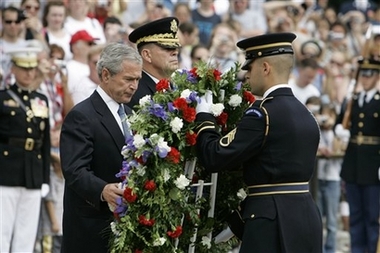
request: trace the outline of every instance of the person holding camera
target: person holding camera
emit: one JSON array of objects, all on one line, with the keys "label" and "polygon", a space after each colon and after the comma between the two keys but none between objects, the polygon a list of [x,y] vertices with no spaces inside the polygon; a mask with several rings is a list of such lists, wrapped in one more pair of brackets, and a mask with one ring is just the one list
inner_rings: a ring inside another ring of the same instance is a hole
[{"label": "person holding camera", "polygon": [[46,45],[45,39],[42,32],[43,28],[43,26],[41,20],[39,16],[40,2],[40,0],[22,0],[21,2],[19,18],[24,20],[24,29],[21,35],[22,36],[27,40],[37,40],[45,44]]},{"label": "person holding camera", "polygon": [[0,57],[1,67],[3,70],[3,79],[0,85],[0,89],[12,84],[13,82],[11,79],[12,76],[10,71],[11,67],[11,57],[5,52],[22,47],[26,44],[26,40],[24,38],[20,38],[20,33],[22,32],[24,19],[20,16],[20,10],[12,6],[9,6],[2,10],[2,36],[0,39]]},{"label": "person holding camera", "polygon": [[343,151],[341,141],[336,136],[334,132],[334,128],[337,115],[333,104],[327,102],[321,102],[319,110],[314,113],[320,127],[320,143],[318,149],[317,173],[318,183],[316,200],[322,217],[326,217],[325,226],[327,231],[323,247],[325,253],[334,253],[337,249],[337,243],[338,220],[339,206],[341,195],[341,182],[340,175]]}]

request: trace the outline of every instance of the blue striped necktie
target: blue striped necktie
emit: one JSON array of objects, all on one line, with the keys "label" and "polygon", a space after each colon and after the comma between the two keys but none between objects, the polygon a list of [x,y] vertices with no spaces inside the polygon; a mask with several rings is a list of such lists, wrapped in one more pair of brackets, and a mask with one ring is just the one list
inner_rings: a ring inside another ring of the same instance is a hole
[{"label": "blue striped necktie", "polygon": [[118,115],[120,116],[122,127],[124,134],[124,136],[126,139],[130,137],[131,135],[130,129],[129,129],[127,121],[127,116],[125,112],[123,104],[120,104],[119,107],[118,111]]}]

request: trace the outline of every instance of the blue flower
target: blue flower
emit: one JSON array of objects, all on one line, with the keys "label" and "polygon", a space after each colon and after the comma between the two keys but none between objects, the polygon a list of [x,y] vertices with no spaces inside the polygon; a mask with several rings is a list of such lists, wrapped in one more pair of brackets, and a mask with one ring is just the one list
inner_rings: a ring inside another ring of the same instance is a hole
[{"label": "blue flower", "polygon": [[235,90],[239,91],[240,89],[241,91],[242,86],[242,82],[240,81],[238,82],[237,83],[235,87]]},{"label": "blue flower", "polygon": [[166,120],[168,117],[168,116],[163,106],[159,104],[154,104],[152,101],[152,105],[149,109],[150,114],[152,114],[159,118],[164,119],[162,120]]},{"label": "blue flower", "polygon": [[114,213],[117,213],[119,217],[121,217],[125,216],[128,210],[128,207],[124,202],[122,197],[118,197],[116,201],[117,203],[117,205],[114,211]]}]

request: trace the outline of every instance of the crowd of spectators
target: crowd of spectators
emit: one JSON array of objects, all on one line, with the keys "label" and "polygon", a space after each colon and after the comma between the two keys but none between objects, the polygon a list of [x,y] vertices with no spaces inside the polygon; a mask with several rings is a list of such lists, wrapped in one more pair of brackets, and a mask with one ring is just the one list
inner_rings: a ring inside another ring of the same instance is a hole
[{"label": "crowd of spectators", "polygon": [[[39,76],[33,84],[49,98],[50,110],[53,147],[52,153],[59,154],[57,142],[63,117],[72,106],[80,102],[95,90],[98,82],[95,66],[100,53],[105,43],[112,42],[132,44],[128,39],[128,34],[135,28],[147,22],[169,16],[176,16],[180,22],[179,36],[182,46],[179,53],[180,67],[189,69],[201,60],[209,62],[218,68],[223,72],[234,66],[235,62],[244,62],[244,53],[236,47],[236,42],[242,39],[266,33],[283,32],[293,32],[298,36],[294,43],[295,53],[295,67],[289,82],[297,98],[306,104],[310,97],[318,97],[323,108],[333,108],[333,113],[339,114],[344,100],[350,93],[354,82],[358,59],[364,56],[380,60],[380,7],[370,0],[347,0],[338,6],[327,0],[283,1],[247,0],[99,0],[8,0],[1,3],[0,72],[0,89],[14,83],[10,69],[10,59],[6,52],[26,45],[40,48],[39,59]],[[55,156],[55,164],[52,168],[54,180],[59,187],[62,176],[59,172],[59,156]],[[53,213],[49,213],[45,221],[50,222],[54,233],[62,233]],[[50,207],[53,198],[49,197],[46,206]],[[238,77],[243,80],[244,72]],[[62,197],[58,190],[58,198]]]}]

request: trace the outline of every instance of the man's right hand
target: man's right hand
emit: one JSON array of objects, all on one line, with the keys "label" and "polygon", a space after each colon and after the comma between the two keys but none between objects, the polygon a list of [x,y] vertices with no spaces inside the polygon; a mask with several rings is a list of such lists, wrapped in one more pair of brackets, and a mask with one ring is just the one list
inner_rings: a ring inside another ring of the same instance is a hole
[{"label": "man's right hand", "polygon": [[102,192],[102,199],[108,203],[113,206],[117,206],[117,199],[123,195],[124,190],[118,187],[118,183],[113,183],[111,184],[107,184],[104,188]]}]

